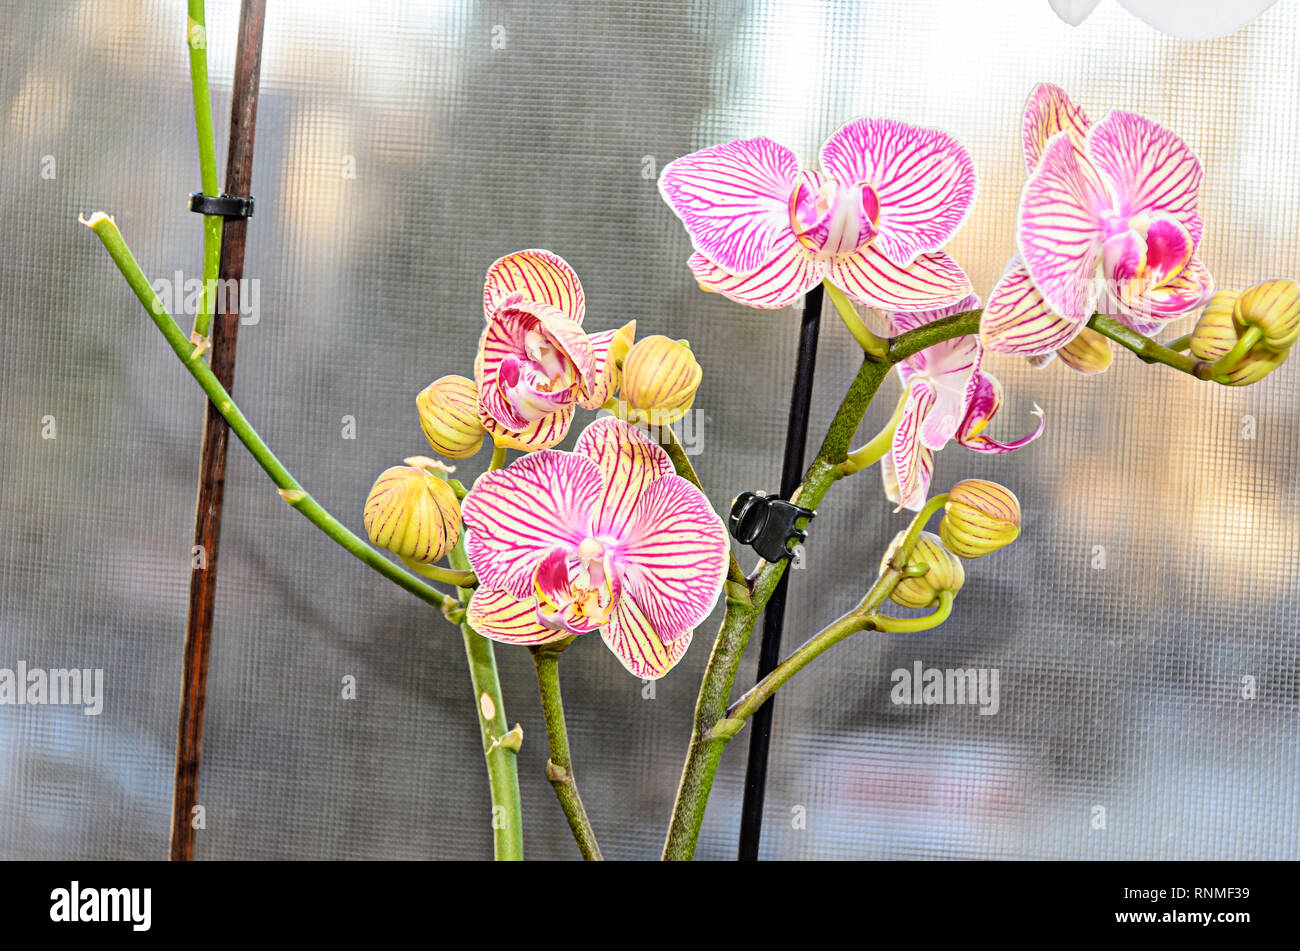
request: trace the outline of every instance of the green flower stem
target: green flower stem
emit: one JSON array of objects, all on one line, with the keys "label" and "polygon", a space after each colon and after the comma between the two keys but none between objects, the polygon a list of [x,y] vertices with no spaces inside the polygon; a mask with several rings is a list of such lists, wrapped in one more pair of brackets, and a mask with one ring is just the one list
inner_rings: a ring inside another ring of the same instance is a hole
[{"label": "green flower stem", "polygon": [[[517,755],[523,739],[522,727],[507,728],[504,704],[492,642],[476,632],[468,622],[461,621],[461,627],[471,679],[488,775],[492,808],[492,822],[495,858],[499,861],[518,861],[523,859],[522,811],[517,766]],[[466,571],[469,567],[462,535],[449,555],[449,561],[454,568]],[[458,592],[461,605],[468,605],[472,590],[461,588]]]},{"label": "green flower stem", "polygon": [[[907,575],[908,564],[922,530],[932,515],[944,506],[947,494],[931,499],[913,519],[907,532],[871,588],[856,607],[800,646],[759,683],[731,705],[724,720],[710,732],[725,743],[740,730],[744,723],[786,683],[813,660],[852,634],[865,629],[888,630],[922,630],[940,623],[947,618],[951,608],[952,594],[944,591],[938,610],[930,616],[916,619],[893,619],[877,613],[900,580]],[[916,622],[929,622],[922,626],[911,626]]]},{"label": "green flower stem", "polygon": [[916,618],[901,619],[878,614],[872,617],[871,623],[875,630],[892,633],[914,633],[931,629],[945,622],[950,617],[955,595],[951,591],[945,590],[939,594],[940,603],[932,614]]},{"label": "green flower stem", "polygon": [[851,302],[845,293],[826,279],[823,284],[827,295],[835,306],[837,312],[855,339],[870,358],[880,362],[888,359],[888,344],[873,333],[862,320]]},{"label": "green flower stem", "polygon": [[[219,191],[214,131],[209,87],[204,0],[188,0],[187,38],[196,129],[198,144],[202,190],[204,195],[217,196]],[[219,272],[223,219],[216,215],[204,215],[204,221],[203,303],[195,317],[194,335],[207,338],[216,305],[216,283]]]},{"label": "green flower stem", "polygon": [[281,497],[344,549],[387,578],[433,606],[441,608],[448,599],[444,594],[400,568],[342,525],[304,490],[259,436],[201,356],[201,350],[188,340],[172,316],[166,311],[111,218],[100,212],[83,221],[100,239],[126,281],[175,353],[238,437],[280,491]]},{"label": "green flower stem", "polygon": [[462,571],[416,561],[400,554],[399,558],[408,569],[436,581],[460,588],[475,588],[478,584],[478,579],[474,572],[469,570]]},{"label": "green flower stem", "polygon": [[1178,352],[1185,351],[1189,349],[1193,336],[1192,334],[1187,334],[1176,339],[1168,344],[1169,349]]},{"label": "green flower stem", "polygon": [[1247,355],[1264,337],[1264,330],[1256,325],[1251,325],[1231,349],[1211,365],[1209,373],[1215,379],[1229,372],[1237,362]]},{"label": "green flower stem", "polygon": [[[714,725],[726,718],[726,712],[737,670],[755,623],[788,565],[787,558],[774,563],[760,561],[747,582],[748,598],[743,597],[735,584],[728,584],[727,609],[708,661],[695,709],[693,730],[662,855],[666,860],[685,860],[693,857],[712,784],[726,740],[711,734]],[[842,473],[838,466],[847,458],[848,448],[874,395],[890,370],[890,364],[867,359],[863,362],[829,428],[822,445],[793,501],[814,509]]]},{"label": "green flower stem", "polygon": [[549,757],[546,772],[583,858],[588,861],[599,861],[603,858],[593,829],[579,793],[573,769],[558,674],[559,657],[570,641],[566,640],[556,644],[531,648],[535,665],[549,746]]},{"label": "green flower stem", "polygon": [[839,465],[842,475],[851,475],[878,462],[891,448],[893,439],[898,426],[901,422],[907,405],[909,392],[906,387],[899,398],[893,415],[886,425],[873,439],[863,446],[849,453],[845,461]]},{"label": "green flower stem", "polygon": [[[727,610],[713,646],[697,699],[691,739],[663,849],[664,860],[689,860],[694,854],[710,792],[726,739],[713,734],[713,727],[724,719],[737,671],[755,623],[787,567],[788,559],[773,563],[760,561],[748,579],[747,599],[729,581],[727,589]],[[841,467],[872,398],[895,363],[945,340],[978,332],[981,311],[975,310],[953,315],[913,329],[887,341],[888,362],[865,359],[835,415],[820,448],[792,501],[814,510],[834,483],[845,474]]]},{"label": "green flower stem", "polygon": [[[696,473],[687,453],[670,425],[660,425],[658,429],[658,441],[668,454],[677,474],[692,484],[703,493],[707,494]],[[744,600],[748,600],[747,580],[733,552],[729,552],[728,583],[734,586],[744,586]],[[740,589],[736,588],[736,595],[741,594]]]},{"label": "green flower stem", "polygon": [[489,465],[489,471],[504,468],[506,463],[506,447],[502,445],[498,445],[494,443],[493,453]]},{"label": "green flower stem", "polygon": [[1145,363],[1160,363],[1200,379],[1211,379],[1210,364],[1162,345],[1113,319],[1101,314],[1094,314],[1088,322],[1088,326],[1134,353]]}]

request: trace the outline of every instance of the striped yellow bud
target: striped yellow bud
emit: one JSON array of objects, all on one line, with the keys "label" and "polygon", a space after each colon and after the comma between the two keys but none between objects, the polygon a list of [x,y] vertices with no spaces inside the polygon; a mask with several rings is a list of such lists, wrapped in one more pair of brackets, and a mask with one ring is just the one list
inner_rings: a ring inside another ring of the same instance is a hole
[{"label": "striped yellow bud", "polygon": [[687,344],[659,335],[641,339],[630,349],[623,363],[622,397],[631,409],[652,414],[652,422],[670,423],[680,419],[690,409],[701,380],[702,370]]},{"label": "striped yellow bud", "polygon": [[983,480],[962,480],[950,490],[939,532],[940,537],[947,550],[963,559],[979,558],[1011,544],[1020,535],[1021,511],[1017,497],[1008,489],[996,483]]},{"label": "striped yellow bud", "polygon": [[481,447],[485,430],[481,424],[477,405],[478,393],[476,383],[464,377],[449,374],[430,384],[417,396],[417,405],[422,429],[431,447],[440,454],[448,458],[461,459],[473,456]]},{"label": "striped yellow bud", "polygon": [[610,375],[609,393],[613,394],[618,392],[622,382],[623,366],[632,347],[635,336],[636,322],[634,319],[616,331],[610,346],[605,365],[605,372]]},{"label": "striped yellow bud", "polygon": [[1063,347],[1058,350],[1057,354],[1064,363],[1078,372],[1092,374],[1100,373],[1109,367],[1113,359],[1113,353],[1108,338],[1085,326],[1076,337]]},{"label": "striped yellow bud", "polygon": [[1290,280],[1270,280],[1259,284],[1243,292],[1237,300],[1233,315],[1234,323],[1241,333],[1249,326],[1258,326],[1264,333],[1263,345],[1276,353],[1286,352],[1300,337],[1300,284]]},{"label": "striped yellow bud", "polygon": [[[1190,347],[1192,354],[1199,359],[1209,362],[1217,361],[1231,351],[1239,340],[1239,329],[1234,316],[1243,294],[1238,291],[1225,290],[1217,293],[1206,306],[1193,332]],[[1277,368],[1287,357],[1289,350],[1274,352],[1261,342],[1224,372],[1228,385],[1246,385],[1256,382]]]},{"label": "striped yellow bud", "polygon": [[[947,591],[956,594],[964,582],[964,569],[960,560],[945,549],[939,537],[929,532],[922,532],[908,562],[909,567],[925,564],[929,569],[921,576],[903,578],[898,582],[890,596],[891,600],[904,607],[920,609],[930,606],[938,601],[940,592]],[[881,572],[885,571],[906,534],[904,529],[894,540],[882,561]]]},{"label": "striped yellow bud", "polygon": [[456,543],[460,535],[462,522],[460,506],[452,487],[423,468],[400,466],[390,468],[381,474],[372,486],[364,507],[363,521],[370,540],[376,545],[415,561],[431,564],[442,558]]}]

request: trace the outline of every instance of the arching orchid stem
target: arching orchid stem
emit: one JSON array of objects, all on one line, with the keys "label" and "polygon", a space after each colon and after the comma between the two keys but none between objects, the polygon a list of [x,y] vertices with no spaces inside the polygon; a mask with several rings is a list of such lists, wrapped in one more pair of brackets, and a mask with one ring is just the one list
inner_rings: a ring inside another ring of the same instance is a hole
[{"label": "arching orchid stem", "polygon": [[1101,314],[1094,314],[1088,322],[1088,326],[1134,353],[1146,363],[1160,363],[1200,379],[1210,379],[1210,364],[1162,345],[1113,319]]},{"label": "arching orchid stem", "polygon": [[871,626],[878,631],[892,633],[913,633],[928,630],[938,626],[950,617],[954,598],[952,591],[942,591],[939,597],[939,604],[933,613],[917,618],[895,618],[880,614],[872,615]]},{"label": "arching orchid stem", "polygon": [[1193,335],[1190,333],[1180,337],[1168,344],[1169,349],[1178,352],[1186,351],[1190,347]]},{"label": "arching orchid stem", "polygon": [[823,283],[826,294],[834,305],[837,312],[848,329],[870,359],[880,362],[889,360],[888,343],[873,333],[864,323],[846,294],[827,279]]},{"label": "arching orchid stem", "polygon": [[1216,379],[1224,375],[1242,358],[1264,338],[1264,331],[1259,326],[1251,325],[1242,335],[1234,346],[1225,354],[1213,363],[1210,368],[1210,377]]},{"label": "arching orchid stem", "polygon": [[491,459],[489,465],[489,470],[497,470],[505,467],[506,461],[506,447],[494,443],[494,447]]},{"label": "arching orchid stem", "polygon": [[403,555],[399,555],[400,560],[409,569],[430,579],[461,588],[472,589],[478,585],[477,576],[471,571],[461,571],[418,562]]},{"label": "arching orchid stem", "polygon": [[[757,620],[788,565],[787,559],[772,564],[761,560],[747,579],[750,595],[748,603],[728,592],[727,610],[712,649],[697,699],[692,735],[662,853],[665,860],[690,860],[694,855],[706,807],[726,739],[713,733],[714,727],[727,718],[728,701],[743,654]],[[822,445],[791,501],[815,509],[841,474],[839,467],[848,457],[848,449],[876,392],[895,363],[942,341],[978,332],[981,311],[972,310],[933,321],[892,338],[888,344],[889,363],[864,360],[830,424]]]},{"label": "arching orchid stem", "polygon": [[[461,626],[488,775],[491,801],[491,825],[493,830],[494,854],[497,861],[518,861],[523,859],[522,811],[517,768],[517,755],[523,740],[522,728],[518,725],[508,730],[504,705],[492,642],[477,633],[469,624],[462,621]],[[469,566],[463,534],[447,557],[454,568],[467,570]],[[467,605],[473,592],[463,588],[458,591],[460,605]]]},{"label": "arching orchid stem", "polygon": [[441,608],[447,597],[418,578],[404,571],[345,527],[308,494],[274,454],[251,425],[205,361],[194,358],[195,347],[166,310],[121,235],[113,219],[101,212],[82,220],[99,238],[128,284],[177,356],[236,435],[279,490],[282,498],[340,546],[382,575],[433,606]]},{"label": "arching orchid stem", "polygon": [[[657,429],[656,440],[667,452],[677,474],[688,481],[707,495],[705,488],[701,483],[686,452],[670,425],[659,425]],[[744,586],[743,597],[748,601],[748,590],[746,578],[733,552],[729,553],[728,585]],[[728,596],[739,596],[743,593],[737,588],[729,587]]]},{"label": "arching orchid stem", "polygon": [[858,631],[871,629],[894,632],[926,629],[943,622],[951,612],[952,593],[943,592],[938,609],[930,616],[914,619],[895,619],[877,613],[900,580],[908,574],[907,565],[920,534],[929,518],[943,506],[946,496],[936,497],[916,515],[890,561],[860,603],[853,609],[812,637],[783,660],[775,669],[728,708],[725,719],[710,733],[724,744],[741,729],[744,723],[784,685],[816,658]]},{"label": "arching orchid stem", "polygon": [[949,498],[948,493],[941,493],[930,498],[914,517],[903,540],[894,551],[889,565],[900,573],[907,571],[908,562],[921,533],[932,516],[943,509]]},{"label": "arching orchid stem", "polygon": [[891,448],[894,435],[904,415],[908,398],[908,390],[905,386],[892,417],[885,426],[873,439],[863,446],[849,453],[847,458],[837,466],[843,475],[851,475],[878,462]]},{"label": "arching orchid stem", "polygon": [[[682,773],[663,852],[665,860],[689,860],[694,854],[705,810],[725,741],[709,734],[716,724],[724,719],[737,670],[757,620],[788,565],[788,559],[773,563],[760,561],[747,580],[750,594],[748,604],[729,593],[727,610],[714,643],[697,699],[692,736]],[[791,500],[814,509],[839,477],[837,466],[847,457],[848,448],[874,395],[890,370],[890,364],[864,360],[828,429],[818,453]]]},{"label": "arching orchid stem", "polygon": [[588,861],[599,861],[603,858],[592,826],[580,795],[574,773],[566,726],[558,673],[559,657],[572,639],[531,649],[537,676],[542,708],[548,736],[549,756],[546,772],[583,858]]}]

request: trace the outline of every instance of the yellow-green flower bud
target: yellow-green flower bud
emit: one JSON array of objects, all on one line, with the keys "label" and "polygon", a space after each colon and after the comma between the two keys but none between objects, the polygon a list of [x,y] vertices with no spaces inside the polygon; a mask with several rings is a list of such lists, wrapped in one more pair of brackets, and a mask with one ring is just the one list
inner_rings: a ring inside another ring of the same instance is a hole
[{"label": "yellow-green flower bud", "polygon": [[701,380],[702,370],[687,344],[658,334],[641,339],[630,349],[623,363],[622,398],[631,409],[648,414],[653,423],[671,423],[681,418],[690,409]]},{"label": "yellow-green flower bud", "polygon": [[[1239,329],[1234,316],[1243,293],[1239,291],[1226,290],[1216,293],[1206,306],[1192,334],[1190,349],[1194,357],[1209,362],[1214,362],[1228,354],[1239,341]],[[1287,357],[1290,351],[1274,352],[1262,342],[1245,354],[1223,373],[1228,385],[1247,385],[1258,381],[1278,367]]]},{"label": "yellow-green flower bud", "polygon": [[1244,332],[1249,326],[1258,326],[1264,333],[1263,345],[1276,353],[1286,352],[1300,337],[1300,284],[1290,280],[1270,280],[1259,284],[1243,292],[1237,300],[1233,315],[1234,323],[1240,332]]},{"label": "yellow-green flower bud", "polygon": [[471,457],[480,450],[485,430],[480,422],[477,387],[473,380],[449,374],[430,384],[417,396],[417,406],[422,430],[433,450],[448,458],[459,459]]},{"label": "yellow-green flower bud", "polygon": [[364,507],[363,521],[370,540],[376,545],[417,562],[432,564],[442,558],[456,543],[461,533],[462,519],[459,503],[451,486],[424,468],[397,466],[384,471],[372,486]]},{"label": "yellow-green flower bud", "polygon": [[633,344],[636,328],[636,321],[634,320],[626,324],[615,332],[606,358],[606,371],[610,376],[609,393],[613,394],[618,392],[622,382],[624,364]]},{"label": "yellow-green flower bud", "polygon": [[1113,352],[1108,339],[1090,328],[1084,327],[1071,341],[1057,351],[1057,354],[1064,363],[1078,372],[1089,374],[1100,373],[1109,367],[1113,359]]},{"label": "yellow-green flower bud", "polygon": [[[902,606],[919,609],[928,607],[938,602],[940,592],[947,591],[956,594],[964,582],[964,569],[960,560],[944,547],[939,537],[929,532],[922,532],[908,562],[908,568],[926,565],[928,570],[918,577],[905,577],[898,582],[890,596],[891,600]],[[881,572],[885,571],[906,534],[904,529],[894,540],[882,561]]]},{"label": "yellow-green flower bud", "polygon": [[951,488],[939,530],[940,538],[949,552],[965,559],[978,558],[998,550],[1016,540],[1020,534],[1021,510],[1017,497],[1008,489],[996,483],[983,480],[963,480]]}]

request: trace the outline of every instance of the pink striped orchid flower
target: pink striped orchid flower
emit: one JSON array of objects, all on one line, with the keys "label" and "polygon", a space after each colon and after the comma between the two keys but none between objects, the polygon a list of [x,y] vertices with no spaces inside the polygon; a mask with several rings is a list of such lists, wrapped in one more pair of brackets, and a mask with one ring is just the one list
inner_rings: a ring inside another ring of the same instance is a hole
[{"label": "pink striped orchid flower", "polygon": [[[1180,138],[1141,116],[1114,110],[1095,126],[1058,86],[1043,84],[1036,88],[1026,108],[1023,137],[1026,164],[1030,174],[1019,205],[1017,238],[1019,250],[993,289],[981,323],[981,339],[989,350],[1027,356],[1042,366],[1058,351],[1067,362],[1086,372],[1106,362],[1079,365],[1066,349],[1082,332],[1100,338],[1085,326],[1095,309],[1146,335],[1200,307],[1213,293],[1213,279],[1195,254],[1203,231],[1196,203],[1202,172],[1199,161]],[[1109,351],[1109,343],[1100,339],[1090,342]]]},{"label": "pink striped orchid flower", "polygon": [[685,225],[696,251],[687,262],[700,285],[739,303],[760,308],[779,308],[790,304],[826,278],[859,304],[885,310],[913,312],[948,305],[972,293],[969,280],[956,261],[939,249],[953,236],[972,205],[976,177],[969,153],[946,133],[879,119],[860,119],[846,125],[832,135],[820,152],[821,171],[801,169],[793,151],[768,138],[736,140],[679,158],[664,168],[659,184],[660,193]]},{"label": "pink striped orchid flower", "polygon": [[487,325],[481,337],[475,364],[480,421],[498,445],[529,451],[551,447],[565,438],[576,407],[598,409],[610,395],[613,368],[606,359],[618,330],[589,335],[582,330],[586,300],[577,274],[562,258],[546,250],[524,250],[498,259],[488,271],[483,296]]},{"label": "pink striped orchid flower", "polygon": [[[983,352],[978,338],[973,334],[941,342],[905,359],[896,368],[906,392],[904,409],[888,451],[880,462],[887,497],[901,508],[917,511],[925,504],[933,472],[933,454],[953,440],[964,447],[981,452],[1000,454],[1020,449],[1040,436],[1045,426],[1042,410],[1034,406],[1039,422],[1034,432],[1005,444],[982,434],[1001,406],[1001,386],[995,378],[981,368]],[[942,317],[978,308],[978,298],[971,296],[951,306],[925,313],[890,313],[886,315],[891,335],[901,333]]]},{"label": "pink striped orchid flower", "polygon": [[723,523],[698,488],[676,474],[666,452],[636,427],[610,416],[590,424],[579,436],[572,452],[545,450],[520,458],[507,468],[486,473],[476,483],[462,505],[469,561],[480,582],[467,609],[467,620],[484,636],[506,643],[537,646],[597,630],[628,671],[641,678],[655,679],[667,673],[684,655],[695,627],[711,612],[726,579],[729,542]]}]

